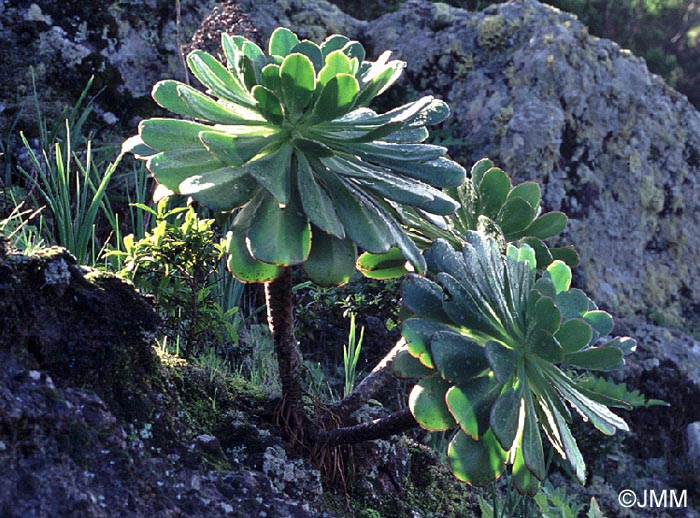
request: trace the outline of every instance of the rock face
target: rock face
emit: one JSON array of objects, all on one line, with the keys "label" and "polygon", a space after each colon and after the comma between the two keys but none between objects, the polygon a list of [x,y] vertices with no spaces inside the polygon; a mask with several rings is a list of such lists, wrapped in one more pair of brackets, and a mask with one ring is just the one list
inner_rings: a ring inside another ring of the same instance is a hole
[{"label": "rock face", "polygon": [[337,14],[334,7],[321,0],[312,2],[242,1],[243,6],[264,37],[277,24],[288,25],[318,39],[317,11],[332,12],[330,31],[345,32],[367,44],[373,56],[387,48],[409,64],[402,88],[422,94],[431,93],[448,101],[454,115],[437,135],[450,146],[452,156],[468,166],[481,157],[488,156],[518,180],[536,180],[544,186],[544,203],[549,210],[564,210],[571,218],[566,241],[580,249],[583,261],[577,271],[579,283],[602,305],[617,314],[650,317],[658,323],[696,323],[700,298],[700,239],[700,116],[687,100],[649,73],[644,63],[610,41],[593,38],[575,18],[532,0],[505,3],[474,13],[423,0],[409,0],[397,11],[365,23]]},{"label": "rock face", "polygon": [[78,387],[87,386],[95,390],[117,415],[126,419],[144,422],[152,418],[155,396],[149,382],[157,371],[157,359],[151,345],[156,335],[158,319],[153,309],[138,295],[130,284],[114,276],[93,271],[84,272],[68,252],[60,248],[49,248],[32,257],[10,254],[0,264],[0,349],[23,360],[27,367],[45,372],[64,386]]},{"label": "rock face", "polygon": [[[152,348],[157,322],[155,313],[130,284],[115,277],[79,267],[65,249],[53,248],[32,256],[9,254],[0,246],[0,464],[0,515],[8,517],[47,516],[151,516],[234,517],[265,516],[282,518],[319,516],[307,504],[318,494],[300,493],[307,503],[296,502],[276,489],[266,474],[254,466],[267,450],[282,449],[282,440],[262,431],[263,425],[255,421],[253,408],[246,408],[245,423],[235,424],[249,397],[222,384],[212,391],[207,386],[213,379],[201,369],[177,363],[167,371]],[[295,460],[296,473],[311,479],[319,473],[300,460]],[[236,437],[236,430],[245,424],[245,438]],[[223,443],[211,436],[210,432],[218,433]],[[221,447],[235,448],[225,454]]]},{"label": "rock face", "polygon": [[5,135],[17,118],[16,130],[35,131],[32,80],[32,68],[40,102],[51,123],[62,121],[58,117],[62,110],[74,104],[91,75],[95,76],[91,95],[103,89],[95,105],[95,110],[105,127],[120,122],[127,126],[135,116],[143,116],[145,110],[152,110],[150,91],[154,82],[167,77],[182,77],[183,70],[178,51],[178,31],[182,43],[187,42],[193,31],[216,3],[212,1],[181,0],[180,25],[174,2],[158,0],[84,2],[73,0],[5,0],[0,3],[0,46],[3,50],[3,58],[0,64],[0,84],[5,95],[0,100],[0,129]]}]

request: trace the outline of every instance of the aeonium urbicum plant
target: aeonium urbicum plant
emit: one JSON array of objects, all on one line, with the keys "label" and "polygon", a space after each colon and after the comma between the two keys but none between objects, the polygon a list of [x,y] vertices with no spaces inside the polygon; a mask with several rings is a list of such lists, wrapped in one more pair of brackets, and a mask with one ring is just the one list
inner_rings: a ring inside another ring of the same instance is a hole
[{"label": "aeonium urbicum plant", "polygon": [[396,371],[408,377],[421,377],[409,395],[409,406],[417,422],[428,431],[455,430],[446,452],[454,476],[475,485],[484,485],[496,480],[510,463],[515,487],[524,494],[534,495],[546,473],[541,431],[561,457],[568,462],[580,483],[585,482],[585,464],[570,428],[572,409],[606,435],[629,428],[608,406],[627,407],[625,403],[578,383],[576,371],[607,371],[619,367],[636,345],[632,338],[603,339],[614,329],[611,315],[601,310],[580,290],[571,288],[571,271],[563,261],[553,261],[538,279],[534,249],[527,245],[509,247],[504,256],[495,241],[469,230],[463,251],[456,251],[448,242],[439,240],[425,253],[430,270],[437,273],[433,280],[415,275],[408,276],[402,287],[403,303],[412,316],[404,321],[402,330],[409,353],[397,360]]},{"label": "aeonium urbicum plant", "polygon": [[288,29],[277,28],[270,38],[267,53],[242,36],[221,36],[226,65],[204,51],[196,50],[187,57],[188,67],[206,89],[206,93],[174,80],[160,81],[153,89],[152,96],[161,107],[193,120],[155,118],[141,121],[138,138],[130,146],[144,160],[158,182],[172,191],[189,196],[214,210],[240,209],[234,218],[228,246],[231,273],[245,282],[264,282],[277,278],[285,266],[302,264],[311,279],[321,285],[345,283],[355,270],[357,247],[380,254],[395,245],[418,272],[425,269],[424,259],[395,216],[391,201],[438,215],[453,213],[458,204],[439,189],[459,185],[466,175],[462,167],[445,157],[446,148],[423,143],[428,135],[426,127],[443,121],[450,114],[446,103],[428,96],[385,113],[377,113],[367,106],[398,79],[405,65],[385,52],[375,61],[367,61],[362,44],[334,34],[319,45],[299,38]]},{"label": "aeonium urbicum plant", "polygon": [[308,448],[306,437],[314,435],[303,401],[301,352],[295,339],[290,266],[302,264],[309,277],[319,285],[343,284],[355,272],[357,248],[381,254],[396,246],[417,272],[425,271],[425,260],[396,217],[391,202],[414,206],[431,214],[448,214],[456,209],[455,201],[439,189],[460,184],[466,175],[462,167],[445,157],[446,148],[425,144],[428,126],[443,121],[450,114],[446,104],[429,96],[382,114],[368,108],[369,103],[397,80],[405,65],[384,53],[375,61],[366,61],[363,46],[341,35],[330,36],[320,45],[299,38],[289,30],[278,27],[270,37],[267,53],[242,36],[221,36],[225,64],[199,49],[189,54],[187,64],[206,92],[173,80],[158,82],[151,95],[160,106],[184,118],[154,118],[140,122],[139,135],[124,145],[144,161],[158,182],[167,189],[189,196],[214,210],[236,210],[227,244],[229,270],[243,282],[265,282],[266,303],[283,392],[277,418],[297,446]]}]

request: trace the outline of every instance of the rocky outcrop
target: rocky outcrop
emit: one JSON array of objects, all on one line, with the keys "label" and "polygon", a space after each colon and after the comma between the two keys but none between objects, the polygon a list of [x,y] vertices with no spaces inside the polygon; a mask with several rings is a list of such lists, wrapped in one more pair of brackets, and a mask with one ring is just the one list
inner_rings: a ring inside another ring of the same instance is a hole
[{"label": "rocky outcrop", "polygon": [[0,247],[0,465],[0,515],[10,517],[47,516],[142,516],[243,517],[258,516],[307,518],[321,515],[311,509],[320,493],[319,473],[306,462],[294,459],[295,473],[308,480],[297,501],[282,493],[270,481],[282,475],[273,466],[262,472],[263,456],[271,464],[275,451],[287,463],[282,440],[269,432],[261,421],[263,403],[243,387],[235,387],[201,369],[169,357],[163,364],[153,349],[157,319],[150,305],[140,297],[131,284],[116,277],[80,267],[67,251],[55,247],[30,256],[8,253]]},{"label": "rocky outcrop", "polygon": [[[346,495],[323,491],[320,470],[287,449],[272,415],[277,402],[240,380],[156,351],[152,348],[157,319],[150,305],[124,280],[78,265],[65,249],[53,248],[27,256],[8,252],[0,239],[0,467],[0,516],[14,518],[33,516],[137,517],[144,516],[319,518],[348,515]],[[436,458],[434,453],[400,437],[359,446],[354,457],[347,451],[325,463],[358,497],[366,516],[411,517],[414,510],[434,516],[473,516],[474,498],[464,498],[463,487]]]},{"label": "rocky outcrop", "polygon": [[127,420],[145,422],[152,419],[157,398],[152,384],[159,363],[152,348],[158,324],[158,318],[153,309],[135,291],[132,285],[115,276],[79,267],[74,257],[63,248],[48,248],[30,256],[9,253],[0,264],[0,349],[22,360],[28,368],[46,373],[61,385],[71,387],[90,387],[107,403],[115,414]]},{"label": "rocky outcrop", "polygon": [[[571,219],[566,241],[580,249],[583,261],[577,272],[579,281],[599,303],[617,314],[649,317],[661,324],[697,323],[700,298],[700,239],[700,131],[700,116],[687,100],[648,72],[644,62],[607,40],[592,38],[575,18],[532,0],[505,3],[476,13],[422,0],[409,0],[396,11],[366,23],[333,14],[334,26],[327,31],[347,32],[373,49],[372,56],[388,48],[409,64],[399,89],[434,94],[448,101],[454,115],[436,135],[465,166],[486,155],[519,180],[535,180],[543,185],[546,208],[565,211]],[[277,24],[285,24],[318,37],[316,29],[309,30],[319,10],[334,13],[334,7],[321,0],[312,2],[245,1],[241,2],[264,36]]]}]

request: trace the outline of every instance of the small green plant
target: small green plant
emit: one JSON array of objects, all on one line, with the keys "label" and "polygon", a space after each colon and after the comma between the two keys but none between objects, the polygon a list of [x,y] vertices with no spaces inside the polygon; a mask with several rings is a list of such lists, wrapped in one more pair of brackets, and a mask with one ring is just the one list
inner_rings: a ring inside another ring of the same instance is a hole
[{"label": "small green plant", "polygon": [[279,378],[278,369],[275,361],[273,341],[268,326],[261,324],[249,324],[242,327],[239,342],[236,351],[237,355],[234,360],[235,368],[238,375],[247,380],[252,384],[263,388],[271,394],[279,395]]},{"label": "small green plant", "polygon": [[119,273],[133,282],[139,289],[154,296],[164,323],[164,331],[172,344],[180,344],[183,354],[186,358],[212,340],[223,348],[228,344],[237,342],[237,305],[224,308],[216,299],[218,265],[224,252],[224,243],[216,243],[212,219],[199,219],[192,207],[178,207],[168,210],[168,199],[162,199],[155,209],[139,203],[138,208],[148,213],[153,217],[156,226],[141,239],[136,241],[131,233],[123,238],[123,250],[112,250],[108,255],[120,258],[122,269]]},{"label": "small green plant", "polygon": [[562,486],[556,488],[548,481],[543,484],[539,493],[534,498],[543,518],[577,518],[583,511],[585,506],[577,502],[575,496],[567,493],[566,487]]},{"label": "small green plant", "polygon": [[[14,203],[13,208],[9,215],[3,219],[0,219],[0,238],[9,245],[10,248],[18,250],[26,254],[30,254],[31,252],[44,246],[42,235],[43,218],[41,214],[42,208],[33,211],[30,209],[23,210],[24,202]],[[34,218],[38,218],[39,224],[38,228],[28,222]]]},{"label": "small green plant", "polygon": [[344,397],[347,397],[351,394],[355,384],[357,365],[360,356],[364,334],[364,327],[361,328],[359,339],[356,336],[355,313],[350,313],[350,328],[348,338],[348,343],[344,346],[343,351],[344,379]]},{"label": "small green plant", "polygon": [[625,337],[601,342],[612,331],[613,321],[609,314],[601,310],[580,290],[571,288],[571,271],[565,263],[556,260],[538,277],[534,250],[525,243],[519,248],[509,245],[507,256],[502,255],[496,241],[469,230],[464,249],[458,253],[446,242],[438,239],[426,253],[426,259],[436,281],[414,275],[408,277],[402,287],[403,304],[414,317],[404,320],[402,331],[408,345],[407,365],[415,364],[404,372],[411,378],[423,368],[422,377],[410,393],[409,405],[417,422],[426,429],[436,431],[456,429],[446,453],[454,476],[477,486],[489,484],[502,474],[507,464],[512,465],[514,486],[524,494],[535,495],[546,474],[544,453],[540,433],[541,428],[555,450],[566,460],[581,483],[585,482],[585,464],[569,427],[572,417],[565,401],[606,435],[628,429],[625,422],[609,410],[608,406],[631,408],[628,404],[580,384],[568,371],[581,369],[603,371],[615,369],[623,363],[623,356],[634,350],[635,341]]},{"label": "small green plant", "polygon": [[100,214],[113,218],[106,196],[107,187],[122,158],[121,152],[112,163],[105,158],[112,150],[106,149],[96,151],[93,147],[91,137],[83,135],[83,127],[91,112],[93,98],[88,98],[88,93],[92,85],[92,77],[73,107],[65,112],[66,119],[51,126],[41,112],[38,94],[34,85],[34,100],[39,136],[36,150],[21,131],[20,136],[28,155],[32,167],[28,170],[18,167],[19,171],[27,182],[30,195],[36,198],[37,205],[46,207],[45,215],[44,237],[48,242],[65,247],[75,256],[80,264],[96,264],[102,245],[96,234],[96,227]]},{"label": "small green plant", "polygon": [[489,498],[481,495],[477,497],[482,514],[482,518],[511,518],[515,517],[524,518],[577,518],[584,509],[584,505],[577,502],[575,496],[568,494],[565,486],[555,488],[548,480],[541,486],[539,492],[532,498],[520,494],[513,485],[511,476],[507,476],[505,491],[500,493],[492,484]]},{"label": "small green plant", "polygon": [[46,205],[51,215],[55,232],[52,240],[70,251],[77,259],[80,264],[95,264],[98,256],[99,246],[95,236],[95,225],[103,204],[107,186],[121,159],[121,154],[102,172],[96,170],[92,154],[91,141],[87,142],[83,163],[78,155],[74,153],[71,143],[71,128],[66,120],[66,138],[63,145],[55,142],[53,152],[43,150],[40,158],[31,147],[25,136],[20,135],[27,150],[34,169],[34,174],[20,168],[20,170],[30,184],[40,194],[40,202]]}]

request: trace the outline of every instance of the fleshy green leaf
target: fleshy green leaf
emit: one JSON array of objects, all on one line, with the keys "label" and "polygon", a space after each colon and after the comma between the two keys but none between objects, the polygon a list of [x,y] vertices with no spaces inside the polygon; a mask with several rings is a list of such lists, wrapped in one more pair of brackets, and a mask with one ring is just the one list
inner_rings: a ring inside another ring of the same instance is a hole
[{"label": "fleshy green leaf", "polygon": [[[518,240],[518,243],[522,246],[527,245],[533,249],[535,256],[535,263],[539,269],[545,269],[554,259],[551,253],[551,249],[547,247],[543,241],[538,238],[532,237],[525,237]],[[513,233],[507,237],[513,240]],[[521,232],[516,233],[520,234]]]},{"label": "fleshy green leaf", "polygon": [[568,291],[570,287],[572,277],[570,268],[563,262],[558,260],[551,263],[547,268],[547,273],[554,285],[557,294],[558,293]]},{"label": "fleshy green leaf", "polygon": [[528,342],[531,352],[543,359],[552,363],[558,363],[564,360],[564,351],[551,332],[544,329],[536,329],[529,338]]},{"label": "fleshy green leaf", "polygon": [[327,174],[324,178],[327,190],[334,202],[335,208],[348,236],[356,243],[367,251],[374,253],[383,253],[389,250],[394,241],[391,230],[387,222],[388,216],[374,205],[365,201],[366,197],[359,189],[343,181],[333,174]]},{"label": "fleshy green leaf", "polygon": [[454,437],[448,447],[447,456],[450,467],[455,477],[471,485],[479,487],[487,485],[499,478],[505,468],[507,453],[500,445],[490,429],[480,440],[476,441],[460,431]]},{"label": "fleshy green leaf", "polygon": [[457,424],[448,409],[445,400],[446,392],[451,386],[437,374],[433,375],[422,379],[414,386],[409,396],[409,407],[417,423],[423,428],[432,431],[448,430]]},{"label": "fleshy green leaf", "polygon": [[554,334],[559,328],[561,323],[561,314],[558,308],[550,297],[541,297],[537,302],[531,315],[529,315],[530,323],[528,331],[533,331],[538,329],[547,331]]},{"label": "fleshy green leaf", "polygon": [[339,74],[351,74],[351,66],[349,58],[339,49],[328,54],[325,58],[325,64],[318,74],[318,84],[321,88],[332,78]]},{"label": "fleshy green leaf", "polygon": [[622,351],[624,355],[630,354],[636,350],[637,343],[636,340],[630,337],[622,336],[624,337],[617,337],[606,344],[604,344],[608,347],[617,347]]},{"label": "fleshy green leaf", "polygon": [[316,81],[314,67],[312,61],[306,56],[302,54],[290,54],[284,60],[280,68],[281,90],[284,98],[285,106],[291,114],[300,115],[306,108],[313,97],[316,86]]},{"label": "fleshy green leaf", "polygon": [[271,122],[278,125],[282,124],[284,117],[284,112],[279,99],[272,91],[261,85],[256,85],[252,90],[253,97],[256,99],[258,108],[265,118]]},{"label": "fleshy green leaf", "polygon": [[579,351],[588,345],[593,335],[592,327],[584,320],[579,318],[566,321],[555,334],[555,337],[560,344],[567,355]]},{"label": "fleshy green leaf", "polygon": [[566,215],[561,212],[550,212],[538,217],[524,232],[529,236],[533,236],[542,239],[544,239],[558,235],[565,229],[568,219]]},{"label": "fleshy green leaf", "polygon": [[576,289],[572,289],[571,291],[559,293],[556,297],[557,306],[560,310],[564,321],[574,318],[583,316],[589,309],[588,298],[583,291]]},{"label": "fleshy green leaf", "polygon": [[571,247],[564,247],[560,248],[554,247],[556,248],[550,248],[549,250],[554,260],[560,260],[567,264],[569,267],[574,268],[580,264],[580,259],[579,255],[576,250]]},{"label": "fleshy green leaf", "polygon": [[212,131],[205,131],[200,133],[199,137],[205,147],[212,155],[217,157],[227,165],[234,166],[241,166],[270,146],[271,146],[281,139],[280,134],[247,136],[238,136]]},{"label": "fleshy green leaf", "polygon": [[280,267],[258,261],[253,258],[249,253],[246,247],[244,234],[229,232],[229,236],[227,242],[227,249],[228,255],[227,262],[227,266],[232,275],[242,282],[251,283],[262,283],[271,281],[277,278],[281,273],[283,269]]},{"label": "fleshy green leaf", "polygon": [[299,39],[293,32],[285,28],[279,27],[273,31],[269,41],[269,55],[287,56],[295,46],[299,44]]},{"label": "fleshy green leaf", "polygon": [[513,373],[521,353],[513,349],[508,348],[497,342],[493,341],[488,341],[485,348],[485,353],[490,365],[494,372],[496,379],[502,384],[506,383]]},{"label": "fleshy green leaf", "polygon": [[220,104],[193,88],[173,80],[168,80],[157,83],[154,87],[152,93],[154,100],[163,107],[178,114],[195,118],[209,122],[228,124],[259,124],[262,120],[260,116],[250,109],[230,103],[226,106]]},{"label": "fleshy green leaf", "polygon": [[239,168],[226,167],[198,175],[192,175],[182,181],[178,189],[181,194],[191,196],[200,203],[214,210],[228,210],[239,207],[247,203],[260,188],[255,181],[246,173],[245,169]]},{"label": "fleshy green leaf", "polygon": [[541,190],[539,185],[535,182],[527,181],[529,182],[524,182],[512,188],[512,189],[508,195],[508,199],[521,198],[528,202],[531,207],[536,210],[538,209],[541,197]]},{"label": "fleshy green leaf", "polygon": [[221,98],[226,99],[235,103],[240,103],[249,106],[253,106],[253,100],[238,78],[230,72],[215,58],[206,52],[200,50],[196,50],[189,54],[187,61],[189,67],[197,78],[216,95]]},{"label": "fleshy green leaf", "polygon": [[350,59],[355,58],[361,64],[365,59],[365,52],[363,46],[359,42],[353,41],[349,41],[342,49],[343,53],[345,53]]},{"label": "fleshy green leaf", "polygon": [[501,335],[499,328],[499,323],[493,321],[491,316],[475,298],[467,290],[464,285],[455,280],[451,275],[441,272],[436,277],[438,284],[442,286],[446,295],[446,299],[443,304],[445,311],[455,323],[468,329],[484,333],[485,335],[497,337]]},{"label": "fleshy green leaf", "polygon": [[525,463],[522,449],[519,448],[515,454],[512,471],[513,475],[512,477],[513,483],[517,491],[522,494],[533,498],[538,492],[540,488],[540,482],[527,467]]},{"label": "fleshy green leaf", "polygon": [[202,131],[210,131],[211,127],[206,125],[184,120],[154,118],[141,121],[139,125],[139,132],[144,143],[156,150],[163,151],[168,151],[188,149],[202,149],[202,144],[198,135]]},{"label": "fleshy green leaf", "polygon": [[509,450],[513,443],[517,434],[520,414],[521,413],[522,391],[511,388],[507,388],[496,400],[491,408],[490,419],[491,430],[504,450]]},{"label": "fleshy green leaf", "polygon": [[587,417],[598,430],[607,435],[612,435],[618,430],[629,431],[627,423],[605,406],[591,399],[578,390],[574,381],[569,378],[558,369],[554,367],[547,370],[545,373],[548,378],[565,399],[583,415]]},{"label": "fleshy green leaf", "polygon": [[297,153],[297,177],[299,190],[304,211],[312,223],[326,232],[331,234],[340,239],[345,238],[345,230],[337,214],[330,196],[322,185],[318,181],[314,172],[304,154]]},{"label": "fleshy green leaf", "polygon": [[335,34],[337,35],[332,35],[326,38],[322,44],[321,49],[324,56],[328,56],[331,52],[342,49],[351,40],[343,35],[339,35]]},{"label": "fleshy green leaf", "polygon": [[506,235],[520,231],[528,227],[535,216],[535,210],[531,207],[527,201],[522,198],[517,197],[508,199],[501,208],[497,216],[496,221],[501,228],[502,232]]},{"label": "fleshy green leaf", "polygon": [[345,239],[338,239],[314,227],[312,231],[312,240],[311,251],[308,258],[303,265],[304,270],[311,280],[316,284],[324,287],[341,285],[347,283],[355,272],[355,263],[357,255],[357,248],[351,240]]},{"label": "fleshy green leaf", "polygon": [[318,72],[324,65],[324,57],[321,48],[310,40],[303,40],[292,49],[290,53],[298,53],[308,57],[312,64],[313,64],[314,72]]},{"label": "fleshy green leaf", "polygon": [[281,89],[280,66],[275,64],[268,64],[261,70],[261,76],[262,86],[273,93],[279,99],[282,94]]},{"label": "fleshy green leaf", "polygon": [[252,257],[267,263],[283,266],[301,264],[308,258],[310,251],[310,229],[309,222],[296,204],[290,203],[282,208],[279,203],[272,195],[265,195],[248,230],[248,247]]},{"label": "fleshy green leaf", "polygon": [[282,272],[282,268],[256,260],[250,254],[246,245],[246,235],[250,224],[262,199],[262,195],[258,195],[239,211],[234,220],[232,228],[227,237],[227,248],[228,256],[227,265],[231,273],[242,282],[251,283],[259,283],[271,281],[278,277]]},{"label": "fleshy green leaf", "polygon": [[484,173],[483,177],[478,185],[479,196],[481,205],[481,213],[491,219],[495,219],[504,203],[511,188],[510,180],[507,174],[498,168],[492,168]]},{"label": "fleshy green leaf", "polygon": [[486,172],[494,167],[494,164],[488,159],[484,158],[476,162],[472,167],[470,174],[470,178],[474,185],[478,186],[481,182],[483,177]]},{"label": "fleshy green leaf", "polygon": [[456,333],[441,331],[434,334],[430,341],[430,348],[435,366],[445,379],[453,383],[465,383],[482,373],[488,368],[489,364],[482,346],[470,339]]},{"label": "fleshy green leaf", "polygon": [[291,146],[285,144],[281,148],[255,160],[247,162],[243,168],[262,186],[276,198],[280,204],[285,204],[289,201],[291,189],[291,178],[290,174],[291,164]]},{"label": "fleshy green leaf", "polygon": [[357,263],[357,267],[365,277],[382,280],[387,279],[396,278],[408,273],[406,266],[407,261],[402,252],[396,247],[392,247],[388,252],[376,254],[366,252],[360,256]]},{"label": "fleshy green leaf", "polygon": [[543,480],[546,475],[546,469],[542,441],[537,422],[534,404],[530,392],[526,396],[525,416],[524,425],[521,442],[521,448],[523,457],[528,470],[539,480]]},{"label": "fleshy green leaf", "polygon": [[[184,103],[189,108],[189,112],[184,114],[204,121],[225,124],[237,124],[241,123],[242,117],[239,110],[235,109],[236,105],[225,105],[217,102],[189,86],[182,84],[176,87],[177,93]],[[249,113],[248,111],[243,113]]]},{"label": "fleshy green leaf", "polygon": [[424,277],[414,274],[410,274],[404,279],[401,286],[401,295],[403,304],[408,310],[425,318],[443,321],[447,318],[442,306],[442,291],[438,285]]},{"label": "fleshy green leaf", "polygon": [[350,111],[353,105],[359,89],[359,85],[355,77],[349,74],[338,74],[329,80],[322,88],[312,112],[312,120],[317,122],[335,119],[340,117]]},{"label": "fleshy green leaf", "polygon": [[502,386],[493,376],[482,376],[473,379],[463,384],[456,385],[449,389],[446,396],[446,402],[451,413],[457,421],[463,431],[475,440],[482,436],[489,429],[490,410],[493,403],[500,393]]},{"label": "fleshy green leaf", "polygon": [[158,182],[173,191],[177,192],[179,188],[180,183],[190,176],[197,174],[201,174],[228,166],[216,157],[204,149],[194,151],[190,149],[181,150],[167,151],[150,156],[147,162],[147,167],[153,174]]},{"label": "fleshy green leaf", "polygon": [[406,349],[397,354],[392,363],[392,368],[394,376],[403,379],[420,378],[435,372],[433,370],[426,367],[416,358],[411,355]]},{"label": "fleshy green leaf", "polygon": [[419,359],[421,363],[430,368],[435,368],[430,352],[429,344],[432,335],[439,331],[450,330],[455,330],[453,327],[447,324],[424,319],[414,318],[409,318],[402,323],[402,334],[407,343],[408,349],[411,355]]},{"label": "fleshy green leaf", "polygon": [[614,325],[613,319],[607,312],[598,310],[588,311],[582,315],[584,320],[586,320],[600,336],[605,336],[612,332]]},{"label": "fleshy green leaf", "polygon": [[623,355],[621,350],[615,347],[596,347],[573,353],[566,355],[566,361],[569,365],[583,369],[603,371],[613,370],[618,368],[623,365]]},{"label": "fleshy green leaf", "polygon": [[361,86],[360,93],[357,100],[357,105],[362,106],[368,105],[376,96],[381,94],[401,76],[405,63],[398,61],[393,61],[387,65],[384,69]]}]

